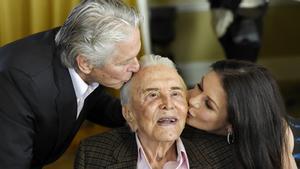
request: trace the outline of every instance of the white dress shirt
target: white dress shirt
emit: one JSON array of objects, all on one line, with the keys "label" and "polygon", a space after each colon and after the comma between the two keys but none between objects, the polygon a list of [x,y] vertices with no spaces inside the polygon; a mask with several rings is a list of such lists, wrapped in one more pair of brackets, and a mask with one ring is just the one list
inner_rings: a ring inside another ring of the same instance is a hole
[{"label": "white dress shirt", "polygon": [[82,79],[76,71],[72,68],[68,68],[71,78],[75,92],[77,100],[77,114],[76,118],[78,118],[82,109],[84,104],[84,100],[87,98],[89,94],[93,92],[99,85],[98,83],[93,83],[89,85],[82,80]]}]

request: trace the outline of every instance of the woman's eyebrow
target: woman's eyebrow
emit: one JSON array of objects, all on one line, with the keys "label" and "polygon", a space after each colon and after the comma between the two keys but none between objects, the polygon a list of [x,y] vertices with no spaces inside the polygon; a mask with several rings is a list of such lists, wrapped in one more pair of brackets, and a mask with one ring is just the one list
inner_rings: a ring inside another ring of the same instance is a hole
[{"label": "woman's eyebrow", "polygon": [[[206,95],[209,100],[214,104],[218,111],[219,111],[219,108],[215,101],[208,95]],[[204,89],[204,77],[206,76],[203,76],[201,80],[201,84],[203,91]]]}]

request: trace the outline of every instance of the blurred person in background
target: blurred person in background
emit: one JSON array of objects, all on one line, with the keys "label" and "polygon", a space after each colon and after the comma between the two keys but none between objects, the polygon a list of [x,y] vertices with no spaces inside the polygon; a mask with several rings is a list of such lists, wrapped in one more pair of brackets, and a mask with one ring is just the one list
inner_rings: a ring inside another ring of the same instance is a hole
[{"label": "blurred person in background", "polygon": [[212,12],[213,27],[220,42],[223,48],[226,58],[229,59],[245,60],[247,61],[256,62],[261,48],[262,42],[263,24],[263,20],[265,15],[268,8],[269,0],[209,0]]}]

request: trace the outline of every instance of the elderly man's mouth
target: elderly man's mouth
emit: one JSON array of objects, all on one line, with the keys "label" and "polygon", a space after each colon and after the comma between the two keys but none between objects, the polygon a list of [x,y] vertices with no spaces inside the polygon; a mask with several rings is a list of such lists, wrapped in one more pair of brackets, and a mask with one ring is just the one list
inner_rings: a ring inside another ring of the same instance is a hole
[{"label": "elderly man's mouth", "polygon": [[174,117],[163,117],[161,118],[157,121],[158,125],[164,126],[168,125],[172,125],[177,123],[178,119]]}]

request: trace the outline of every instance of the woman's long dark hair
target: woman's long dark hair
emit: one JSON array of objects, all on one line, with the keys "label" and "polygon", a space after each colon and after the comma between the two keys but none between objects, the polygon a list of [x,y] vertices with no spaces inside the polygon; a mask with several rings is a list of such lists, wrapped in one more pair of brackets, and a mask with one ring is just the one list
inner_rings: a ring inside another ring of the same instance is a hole
[{"label": "woman's long dark hair", "polygon": [[252,169],[283,169],[283,154],[285,153],[286,141],[286,112],[282,97],[276,82],[268,70],[265,68],[256,64],[248,62],[231,60],[223,60],[215,63],[210,67],[217,73],[220,79],[227,96],[228,107],[227,108],[229,121],[232,125],[235,138],[235,148],[239,164],[239,168]]}]

